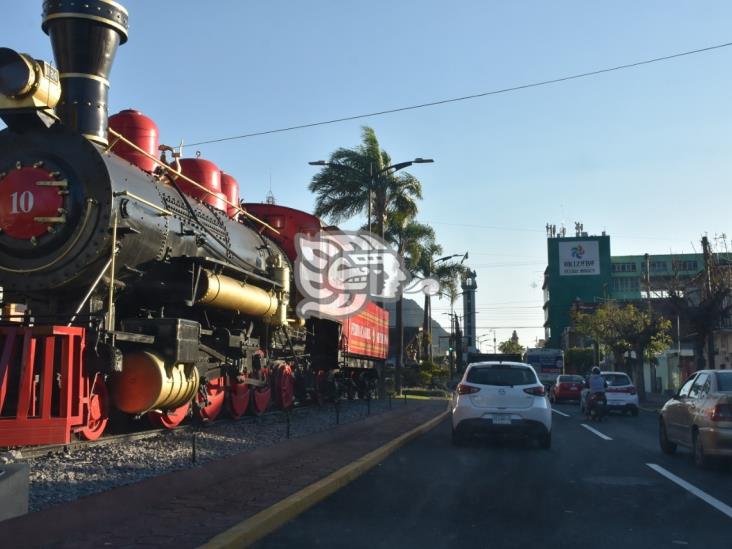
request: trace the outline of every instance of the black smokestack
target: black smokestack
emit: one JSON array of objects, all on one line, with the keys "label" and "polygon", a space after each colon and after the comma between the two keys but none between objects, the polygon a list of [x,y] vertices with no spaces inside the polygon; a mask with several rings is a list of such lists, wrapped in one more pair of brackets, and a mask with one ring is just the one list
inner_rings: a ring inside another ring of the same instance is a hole
[{"label": "black smokestack", "polygon": [[107,98],[109,86],[108,78],[117,48],[127,41],[128,14],[123,6],[111,0],[46,0],[43,5],[43,19],[42,28],[50,37],[57,65],[61,76],[62,90],[61,100],[56,109],[57,113],[65,125],[76,130],[92,141],[107,144]]}]

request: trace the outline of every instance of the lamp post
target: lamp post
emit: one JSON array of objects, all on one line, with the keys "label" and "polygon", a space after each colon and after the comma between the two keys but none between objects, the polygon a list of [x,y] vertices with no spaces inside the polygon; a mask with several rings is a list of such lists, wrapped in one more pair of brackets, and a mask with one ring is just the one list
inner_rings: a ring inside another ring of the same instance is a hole
[{"label": "lamp post", "polygon": [[[373,162],[370,162],[369,174],[367,174],[353,167],[335,162],[329,162],[324,160],[312,161],[307,163],[312,166],[324,166],[349,170],[357,174],[364,179],[369,178],[368,195],[368,222],[369,232],[371,232],[371,225],[372,193],[374,189],[376,181],[392,169],[394,173],[415,164],[433,163],[434,159],[417,157],[413,160],[393,164],[382,169],[374,173],[373,168]],[[380,225],[381,226],[380,237],[384,239],[384,220],[382,219]]]}]

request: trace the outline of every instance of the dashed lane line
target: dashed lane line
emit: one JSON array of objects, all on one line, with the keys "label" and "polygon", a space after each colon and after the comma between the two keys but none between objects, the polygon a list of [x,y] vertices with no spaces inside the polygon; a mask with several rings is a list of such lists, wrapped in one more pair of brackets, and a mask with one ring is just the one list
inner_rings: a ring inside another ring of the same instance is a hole
[{"label": "dashed lane line", "polygon": [[552,412],[564,417],[571,417],[571,415],[560,411],[556,409],[552,408]]},{"label": "dashed lane line", "polygon": [[653,463],[646,463],[647,466],[699,498],[729,517],[732,518],[732,507],[717,499],[691,484],[658,465]]},{"label": "dashed lane line", "polygon": [[586,424],[582,423],[581,426],[596,435],[604,440],[609,440],[607,441],[613,440],[612,438],[604,434],[590,426]]}]

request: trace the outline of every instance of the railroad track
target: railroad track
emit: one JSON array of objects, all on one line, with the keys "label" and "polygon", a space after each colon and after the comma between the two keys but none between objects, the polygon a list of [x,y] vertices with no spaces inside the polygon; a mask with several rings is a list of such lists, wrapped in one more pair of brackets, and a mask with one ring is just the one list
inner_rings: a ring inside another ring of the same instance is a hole
[{"label": "railroad track", "polygon": [[[229,418],[220,418],[209,424],[186,424],[171,429],[165,428],[153,428],[130,433],[114,434],[105,435],[96,441],[73,440],[68,444],[57,444],[9,448],[4,448],[3,451],[20,451],[22,459],[30,459],[45,456],[49,454],[70,453],[84,448],[131,442],[153,438],[169,433],[184,432],[194,433],[214,427],[219,424],[227,422],[242,422],[250,424],[260,422],[269,418],[280,417],[286,417],[287,412],[280,410],[271,410],[259,416],[244,416],[236,420]],[[309,405],[295,406],[289,414],[295,415],[304,410],[312,410],[317,408]]]}]

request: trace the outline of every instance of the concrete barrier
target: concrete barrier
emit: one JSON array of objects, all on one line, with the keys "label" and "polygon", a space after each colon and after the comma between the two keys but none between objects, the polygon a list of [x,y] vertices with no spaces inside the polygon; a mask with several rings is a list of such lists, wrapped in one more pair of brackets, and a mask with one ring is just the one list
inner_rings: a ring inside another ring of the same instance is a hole
[{"label": "concrete barrier", "polygon": [[25,463],[12,463],[10,464],[0,465],[0,521],[27,514],[28,510],[29,494],[29,466]]}]

